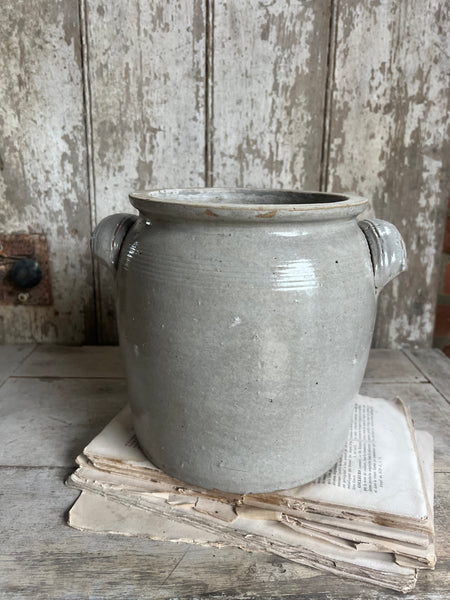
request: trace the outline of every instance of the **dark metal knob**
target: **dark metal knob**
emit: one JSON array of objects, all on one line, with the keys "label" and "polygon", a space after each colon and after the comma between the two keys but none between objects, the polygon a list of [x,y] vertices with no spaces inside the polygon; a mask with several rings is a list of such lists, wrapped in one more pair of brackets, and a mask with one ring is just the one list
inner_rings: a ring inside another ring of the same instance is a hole
[{"label": "dark metal knob", "polygon": [[31,259],[20,259],[15,262],[12,267],[10,273],[11,278],[18,287],[25,288],[31,288],[39,284],[42,279],[42,270],[39,264],[35,261]]}]

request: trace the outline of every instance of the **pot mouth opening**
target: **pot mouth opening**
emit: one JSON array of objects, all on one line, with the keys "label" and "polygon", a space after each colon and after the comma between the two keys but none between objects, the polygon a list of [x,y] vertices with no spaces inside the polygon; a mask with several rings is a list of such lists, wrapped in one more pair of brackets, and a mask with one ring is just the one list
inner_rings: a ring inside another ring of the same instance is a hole
[{"label": "pot mouth opening", "polygon": [[328,192],[245,188],[188,188],[184,189],[166,189],[139,191],[129,194],[131,204],[145,214],[159,215],[164,212],[173,216],[181,216],[181,212],[192,218],[217,217],[227,220],[246,220],[264,216],[276,220],[294,219],[309,220],[320,215],[319,219],[353,216],[363,211],[369,203],[366,199],[352,194]]},{"label": "pot mouth opening", "polygon": [[186,189],[167,189],[140,191],[130,194],[130,197],[142,200],[157,201],[168,203],[180,203],[190,205],[216,204],[220,206],[231,205],[235,208],[247,206],[252,209],[257,205],[274,205],[287,207],[292,206],[336,203],[347,202],[354,196],[348,194],[307,191],[279,190],[243,188],[188,188]]}]

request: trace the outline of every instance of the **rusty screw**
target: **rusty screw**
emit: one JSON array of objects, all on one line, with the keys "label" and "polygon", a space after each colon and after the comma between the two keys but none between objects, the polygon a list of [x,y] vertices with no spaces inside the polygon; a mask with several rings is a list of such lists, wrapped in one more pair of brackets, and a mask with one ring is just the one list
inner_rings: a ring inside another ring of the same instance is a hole
[{"label": "rusty screw", "polygon": [[30,294],[27,292],[20,292],[17,297],[20,302],[22,303],[26,303],[29,298]]}]

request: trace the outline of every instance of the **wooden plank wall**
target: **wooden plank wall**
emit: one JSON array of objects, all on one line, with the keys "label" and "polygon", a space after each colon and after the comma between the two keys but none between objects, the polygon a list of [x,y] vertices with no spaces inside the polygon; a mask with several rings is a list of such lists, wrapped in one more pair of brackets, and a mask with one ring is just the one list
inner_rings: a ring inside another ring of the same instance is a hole
[{"label": "wooden plank wall", "polygon": [[214,94],[212,166],[212,185],[221,187],[264,187],[319,190],[319,182],[328,46],[329,18],[329,0],[317,0],[287,3],[279,2],[230,2],[226,0],[216,0],[214,11]]},{"label": "wooden plank wall", "polygon": [[[91,123],[91,135],[93,188],[91,192],[95,223],[113,212],[133,212],[128,200],[128,193],[133,190],[166,187],[205,187],[205,50],[206,8],[201,0],[193,1],[137,0],[100,3],[96,0],[85,0],[84,9],[86,55]],[[99,343],[117,342],[111,276],[105,269],[96,267],[96,290]]]},{"label": "wooden plank wall", "polygon": [[83,98],[82,64],[77,3],[63,0],[15,0],[2,3],[0,13],[0,224],[2,232],[46,233],[49,242],[53,305],[48,307],[0,306],[0,342],[58,341],[69,343],[95,340],[92,264],[89,251],[90,221]]},{"label": "wooden plank wall", "polygon": [[437,0],[386,2],[363,2],[349,0],[338,3],[336,22],[335,61],[331,104],[328,167],[328,187],[337,191],[352,189],[370,199],[373,213],[396,224],[403,234],[409,254],[409,270],[389,285],[380,297],[379,313],[374,340],[376,346],[431,345],[439,277],[443,230],[450,181],[449,102],[449,3]]},{"label": "wooden plank wall", "polygon": [[402,232],[408,245],[410,269],[381,294],[375,339],[377,347],[428,346],[431,342],[449,173],[448,128],[449,8],[445,0],[384,0],[363,3],[352,0],[305,0],[285,3],[229,0],[132,0],[128,2],[92,0],[5,0],[0,16],[0,231],[45,232],[50,243],[54,302],[52,307],[0,307],[0,342],[114,343],[116,339],[111,283],[108,274],[91,263],[88,248],[89,232],[101,218],[115,211],[128,211],[127,193],[132,189],[185,186],[254,186],[352,191],[371,199],[371,213],[394,222]]}]

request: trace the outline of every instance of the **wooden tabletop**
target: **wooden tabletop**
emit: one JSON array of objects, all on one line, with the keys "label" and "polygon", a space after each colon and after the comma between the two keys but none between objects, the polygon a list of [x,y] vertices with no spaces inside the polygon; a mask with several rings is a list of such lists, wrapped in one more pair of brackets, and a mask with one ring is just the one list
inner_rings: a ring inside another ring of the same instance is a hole
[{"label": "wooden tabletop", "polygon": [[415,592],[406,596],[302,566],[271,555],[251,553],[231,548],[216,549],[184,544],[154,542],[147,539],[80,532],[66,526],[66,513],[78,494],[62,484],[74,467],[74,458],[118,411],[127,400],[125,381],[117,347],[0,346],[0,474],[0,599],[101,599],[238,598],[265,600],[270,598],[338,600],[350,599],[387,600],[399,596],[410,600],[450,598],[449,498],[450,494],[449,420],[450,410],[450,362],[439,350],[372,350],[361,393],[388,398],[400,396],[410,407],[416,426],[432,433],[435,441],[435,504],[438,564],[435,571],[421,571]]}]

